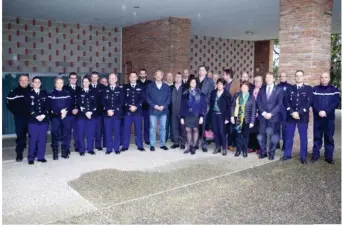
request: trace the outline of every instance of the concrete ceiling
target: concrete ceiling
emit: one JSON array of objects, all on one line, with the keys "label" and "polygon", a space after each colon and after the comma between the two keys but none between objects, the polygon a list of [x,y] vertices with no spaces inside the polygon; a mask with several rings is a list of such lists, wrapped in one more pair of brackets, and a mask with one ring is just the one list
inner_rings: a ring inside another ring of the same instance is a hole
[{"label": "concrete ceiling", "polygon": [[[279,0],[171,0],[95,0],[3,0],[3,15],[8,16],[51,20],[98,25],[115,25],[123,27],[134,24],[170,16],[190,18],[192,23],[192,34],[247,40],[258,40],[273,39],[278,37],[279,23]],[[333,13],[333,33],[341,33],[341,0],[334,0]],[[246,31],[252,31],[252,35],[246,34]],[[141,8],[134,8],[136,6]]]}]

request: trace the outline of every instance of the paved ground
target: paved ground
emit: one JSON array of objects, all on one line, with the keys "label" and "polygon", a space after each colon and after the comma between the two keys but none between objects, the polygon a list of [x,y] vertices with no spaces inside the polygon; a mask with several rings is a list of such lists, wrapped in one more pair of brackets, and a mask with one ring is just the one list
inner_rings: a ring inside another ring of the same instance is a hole
[{"label": "paved ground", "polygon": [[297,156],[292,160],[284,162],[278,160],[281,154],[277,151],[277,161],[258,160],[254,153],[247,158],[235,158],[231,152],[226,157],[200,152],[194,156],[184,155],[180,150],[148,152],[143,153],[135,150],[135,146],[131,146],[132,150],[119,155],[107,156],[100,152],[95,156],[88,155],[81,157],[73,152],[69,160],[52,161],[50,156],[46,164],[38,163],[30,167],[26,162],[18,163],[13,161],[12,147],[3,149],[3,156],[10,160],[3,161],[3,224],[10,224],[321,224],[325,223],[336,224],[341,222],[341,131],[339,114],[336,129],[335,165],[329,165],[322,160],[304,166],[300,164]]}]

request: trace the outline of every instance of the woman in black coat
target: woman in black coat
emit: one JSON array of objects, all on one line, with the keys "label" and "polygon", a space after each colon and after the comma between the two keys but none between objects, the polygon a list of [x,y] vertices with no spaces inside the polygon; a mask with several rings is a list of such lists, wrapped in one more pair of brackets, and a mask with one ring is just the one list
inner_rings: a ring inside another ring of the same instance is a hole
[{"label": "woman in black coat", "polygon": [[233,127],[237,134],[236,143],[237,141],[237,150],[235,154],[236,157],[240,155],[241,151],[243,153],[243,157],[247,157],[248,152],[247,154],[249,135],[249,130],[254,126],[256,113],[256,104],[255,100],[253,96],[249,91],[249,82],[242,82],[240,86],[241,86],[241,92],[237,93],[234,97],[232,104],[231,113],[231,121],[234,125]]},{"label": "woman in black coat", "polygon": [[216,147],[213,153],[214,154],[220,153],[222,147],[222,155],[227,155],[227,149],[226,128],[226,124],[228,124],[230,119],[230,115],[231,97],[229,93],[224,89],[226,82],[223,78],[219,78],[216,83],[216,88],[211,94],[210,99],[210,103],[209,116],[211,116],[212,127],[214,132],[214,138]]}]

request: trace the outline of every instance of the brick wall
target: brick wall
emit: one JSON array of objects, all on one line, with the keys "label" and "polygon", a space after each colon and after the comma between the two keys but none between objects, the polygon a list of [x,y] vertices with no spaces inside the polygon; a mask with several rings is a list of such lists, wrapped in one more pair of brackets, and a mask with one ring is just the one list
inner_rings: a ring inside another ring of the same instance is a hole
[{"label": "brick wall", "polygon": [[325,71],[329,71],[331,54],[330,49],[330,42],[332,18],[331,13],[333,1],[331,0],[280,0],[280,23],[279,42],[280,46],[279,67],[279,72],[286,72],[290,77],[290,82],[294,82],[294,74],[297,69],[301,69],[304,70],[306,78],[304,82],[313,85],[319,84],[319,76]]},{"label": "brick wall", "polygon": [[189,65],[189,52],[190,30],[190,20],[186,19],[169,17],[169,18],[151,21],[144,23],[138,24],[123,28],[123,63],[124,67],[123,72],[126,73],[132,70],[137,71],[141,68],[147,69],[149,78],[153,78],[153,74],[157,69],[161,69],[165,72],[170,71],[174,73],[181,71]]},{"label": "brick wall", "polygon": [[121,28],[113,26],[99,26],[80,24],[75,24],[44,20],[22,18],[4,17],[3,22],[3,71],[8,72],[22,71],[27,72],[69,72],[74,71],[83,73],[95,70],[101,72],[119,72],[121,61],[120,57],[121,47]]},{"label": "brick wall", "polygon": [[214,37],[193,35],[190,41],[190,69],[191,73],[197,74],[198,66],[203,65],[208,66],[210,70],[214,73],[222,74],[224,68],[232,68],[234,73],[234,77],[241,76],[243,71],[247,71],[252,77],[254,73],[254,41],[234,40]]}]

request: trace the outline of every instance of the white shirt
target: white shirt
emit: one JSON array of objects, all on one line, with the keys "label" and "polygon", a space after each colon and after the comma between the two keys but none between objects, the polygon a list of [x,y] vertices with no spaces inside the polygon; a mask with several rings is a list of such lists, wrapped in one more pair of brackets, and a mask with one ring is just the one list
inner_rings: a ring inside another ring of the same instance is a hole
[{"label": "white shirt", "polygon": [[[273,82],[271,85],[267,85],[266,90],[266,92],[270,91],[271,94],[272,93],[274,86]],[[269,89],[270,87],[270,90]]]},{"label": "white shirt", "polygon": [[93,88],[96,88],[98,85],[99,84],[92,84]]},{"label": "white shirt", "polygon": [[84,88],[84,90],[86,93],[89,92],[89,88]]},{"label": "white shirt", "polygon": [[40,89],[36,90],[35,88],[34,90],[39,96]]},{"label": "white shirt", "polygon": [[183,83],[187,83],[188,79],[183,79]]},{"label": "white shirt", "polygon": [[304,83],[300,83],[302,84],[297,84],[297,89],[301,88],[302,86],[303,88]]},{"label": "white shirt", "polygon": [[162,85],[162,82],[156,82],[158,81],[155,82],[158,89],[161,89]]},{"label": "white shirt", "polygon": [[140,79],[140,80],[143,84],[146,80],[147,79]]},{"label": "white shirt", "polygon": [[71,85],[72,89],[75,90],[76,85]]},{"label": "white shirt", "polygon": [[114,85],[112,85],[110,86],[111,90],[114,90],[116,86]]}]

